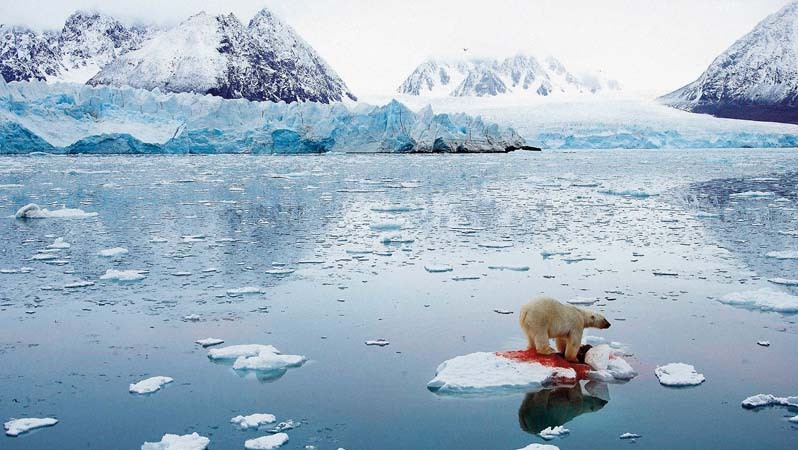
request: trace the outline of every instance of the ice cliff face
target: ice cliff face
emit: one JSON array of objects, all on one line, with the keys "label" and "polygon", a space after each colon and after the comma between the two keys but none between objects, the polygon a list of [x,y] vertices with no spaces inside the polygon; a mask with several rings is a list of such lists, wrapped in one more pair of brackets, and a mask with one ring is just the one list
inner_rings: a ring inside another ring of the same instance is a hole
[{"label": "ice cliff face", "polygon": [[137,50],[129,52],[114,60],[88,81],[92,85],[129,86],[151,90],[157,88],[165,92],[177,92],[208,93],[230,99],[241,98],[264,101],[308,101],[326,103],[355,98],[340,78],[295,31],[264,9],[245,26],[233,14],[217,16],[199,13],[173,28],[158,34]]},{"label": "ice cliff face", "polygon": [[251,102],[243,99],[229,100],[213,96],[184,93],[160,93],[126,87],[92,86],[66,83],[18,82],[7,84],[0,79],[0,154],[15,154],[39,151],[58,153],[312,153],[335,152],[502,152],[524,146],[526,142],[513,131],[465,114],[434,114],[430,107],[415,113],[396,101],[383,106],[358,105],[350,107],[344,104]]},{"label": "ice cliff face", "polygon": [[793,2],[764,20],[717,58],[698,80],[660,99],[664,103],[680,109],[723,117],[793,123],[798,123],[798,2]]},{"label": "ice cliff face", "polygon": [[133,26],[129,27],[110,17],[99,13],[78,11],[70,15],[61,31],[40,33],[23,28],[0,25],[0,72],[7,81],[37,80],[66,81],[84,83],[103,66],[120,55],[137,48],[154,32],[151,28]]},{"label": "ice cliff face", "polygon": [[621,89],[617,81],[606,79],[602,74],[586,74],[579,76],[570,72],[556,59],[552,57],[546,58],[542,64],[536,57],[521,54],[504,60],[486,59],[474,59],[450,62],[430,60],[420,64],[398,89],[399,93],[413,95],[447,96],[464,97],[474,96],[481,97],[510,94],[540,96],[595,93]]}]

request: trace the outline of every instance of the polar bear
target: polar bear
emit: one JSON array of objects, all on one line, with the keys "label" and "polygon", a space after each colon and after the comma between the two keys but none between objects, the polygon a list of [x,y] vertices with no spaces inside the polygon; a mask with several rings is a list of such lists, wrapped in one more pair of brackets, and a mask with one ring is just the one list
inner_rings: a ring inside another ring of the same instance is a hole
[{"label": "polar bear", "polygon": [[549,339],[556,339],[557,350],[564,354],[566,360],[570,362],[578,362],[577,355],[580,348],[584,328],[591,328],[608,329],[611,325],[603,315],[570,305],[563,304],[551,298],[540,297],[521,307],[520,324],[528,339],[528,349],[535,349],[539,355],[549,355],[557,352],[550,347]]}]

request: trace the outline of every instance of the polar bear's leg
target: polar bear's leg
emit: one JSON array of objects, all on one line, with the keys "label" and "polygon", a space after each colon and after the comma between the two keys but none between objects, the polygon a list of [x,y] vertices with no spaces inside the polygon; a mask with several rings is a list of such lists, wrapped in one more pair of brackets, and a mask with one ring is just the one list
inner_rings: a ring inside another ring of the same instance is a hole
[{"label": "polar bear's leg", "polygon": [[562,353],[564,354],[567,348],[567,344],[568,340],[567,338],[557,338],[556,341],[556,346],[558,353]]},{"label": "polar bear's leg", "polygon": [[581,345],[582,337],[582,331],[572,331],[569,335],[567,339],[567,343],[565,353],[565,359],[570,362],[578,362],[577,356]]},{"label": "polar bear's leg", "polygon": [[547,334],[539,334],[534,337],[534,341],[536,352],[540,355],[550,355],[556,353],[554,349],[551,348],[549,342],[549,338]]}]

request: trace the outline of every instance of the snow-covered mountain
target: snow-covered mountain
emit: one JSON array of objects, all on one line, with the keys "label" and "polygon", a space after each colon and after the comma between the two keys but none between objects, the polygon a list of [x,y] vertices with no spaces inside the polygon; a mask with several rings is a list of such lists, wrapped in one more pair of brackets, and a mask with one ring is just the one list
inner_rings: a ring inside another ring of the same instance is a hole
[{"label": "snow-covered mountain", "polygon": [[419,65],[411,75],[398,87],[398,92],[402,94],[432,96],[478,97],[495,96],[512,93],[521,95],[544,96],[566,94],[593,94],[604,91],[620,90],[618,81],[608,79],[602,74],[582,74],[578,75],[568,71],[562,63],[553,57],[546,57],[542,63],[534,56],[520,54],[503,60],[491,59],[470,59],[454,61],[429,60]]},{"label": "snow-covered mountain", "polygon": [[137,48],[149,37],[153,30],[147,27],[127,26],[112,17],[94,12],[78,11],[69,16],[61,30],[39,33],[25,28],[0,25],[0,73],[8,81],[40,80],[77,82],[84,83],[101,69],[100,68],[120,55]]},{"label": "snow-covered mountain", "polygon": [[88,81],[92,85],[129,86],[151,90],[157,88],[166,92],[179,92],[208,93],[230,99],[238,98],[272,101],[309,101],[325,103],[355,98],[341,79],[311,47],[291,28],[264,8],[245,27],[233,14],[214,16],[203,13],[196,14],[177,26],[156,35],[136,50],[127,53],[114,60]]},{"label": "snow-covered mountain", "polygon": [[798,123],[798,1],[789,4],[757,25],[753,30],[735,43],[715,60],[698,80],[660,99],[664,103],[680,109],[723,117],[793,123]]}]

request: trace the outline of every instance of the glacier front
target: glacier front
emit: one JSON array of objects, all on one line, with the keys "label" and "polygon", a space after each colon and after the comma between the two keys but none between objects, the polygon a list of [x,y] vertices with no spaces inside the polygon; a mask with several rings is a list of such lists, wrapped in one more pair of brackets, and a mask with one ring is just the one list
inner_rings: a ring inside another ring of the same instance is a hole
[{"label": "glacier front", "polygon": [[278,103],[223,99],[219,97],[186,93],[166,93],[123,87],[91,86],[68,83],[49,84],[38,81],[5,83],[0,77],[0,154],[17,154],[43,152],[65,154],[138,154],[157,153],[180,154],[241,153],[264,154],[290,154],[336,152],[504,152],[526,147],[526,143],[515,131],[462,113],[434,114],[430,106],[415,112],[395,100],[383,106],[360,104]]}]

